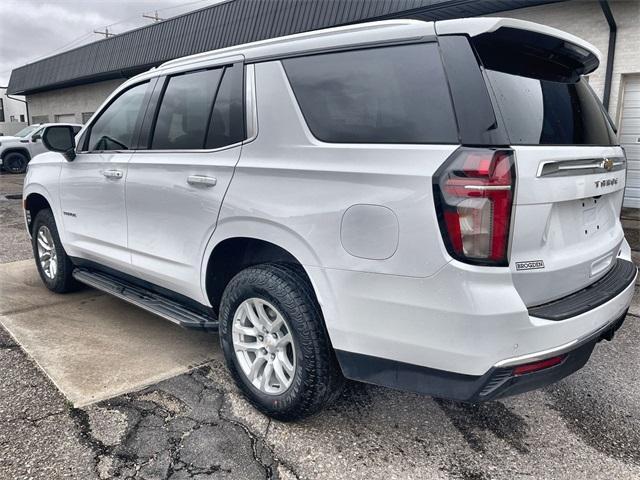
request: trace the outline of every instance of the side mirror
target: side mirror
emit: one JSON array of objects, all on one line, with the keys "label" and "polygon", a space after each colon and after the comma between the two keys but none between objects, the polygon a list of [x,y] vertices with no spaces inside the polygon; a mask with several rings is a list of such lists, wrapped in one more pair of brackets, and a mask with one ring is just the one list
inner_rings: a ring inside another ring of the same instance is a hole
[{"label": "side mirror", "polygon": [[76,158],[75,147],[75,135],[71,126],[52,126],[45,129],[42,139],[46,148],[51,151],[62,153],[68,161],[72,161]]},{"label": "side mirror", "polygon": [[38,133],[39,134],[36,134],[31,137],[31,141],[35,143],[36,142],[42,138],[42,135]]}]

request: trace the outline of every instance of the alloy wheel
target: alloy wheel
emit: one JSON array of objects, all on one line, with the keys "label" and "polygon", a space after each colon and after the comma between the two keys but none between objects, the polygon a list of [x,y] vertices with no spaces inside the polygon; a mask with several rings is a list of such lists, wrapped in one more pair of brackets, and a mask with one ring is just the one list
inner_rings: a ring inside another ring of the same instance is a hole
[{"label": "alloy wheel", "polygon": [[54,280],[57,274],[58,266],[57,255],[53,238],[49,229],[47,226],[43,225],[38,230],[36,238],[38,255],[41,268],[47,278]]},{"label": "alloy wheel", "polygon": [[239,305],[233,318],[232,329],[233,346],[237,360],[244,374],[254,387],[266,394],[275,395],[284,393],[291,386],[294,376],[296,367],[295,346],[290,327],[284,317],[273,305],[266,301],[258,298],[249,298]]}]

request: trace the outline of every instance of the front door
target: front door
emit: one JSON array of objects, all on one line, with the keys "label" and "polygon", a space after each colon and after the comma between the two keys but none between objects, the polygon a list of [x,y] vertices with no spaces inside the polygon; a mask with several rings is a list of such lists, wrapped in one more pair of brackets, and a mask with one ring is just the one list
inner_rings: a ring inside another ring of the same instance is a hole
[{"label": "front door", "polygon": [[147,113],[148,118],[155,118],[155,125],[149,128],[147,148],[137,151],[130,160],[126,187],[129,248],[137,275],[150,282],[196,299],[201,299],[200,273],[204,251],[215,227],[222,202],[240,154],[244,131],[242,106],[243,68],[242,62],[195,71],[184,72],[162,79],[156,88],[165,93],[156,101],[152,101]]},{"label": "front door", "polygon": [[126,89],[112,100],[91,125],[80,141],[79,152],[74,161],[63,163],[60,179],[60,199],[66,239],[65,244],[69,254],[97,262],[113,268],[128,271],[131,262],[127,247],[127,226],[125,204],[125,186],[128,164],[137,140],[137,132],[143,109],[148,98],[149,81]]}]

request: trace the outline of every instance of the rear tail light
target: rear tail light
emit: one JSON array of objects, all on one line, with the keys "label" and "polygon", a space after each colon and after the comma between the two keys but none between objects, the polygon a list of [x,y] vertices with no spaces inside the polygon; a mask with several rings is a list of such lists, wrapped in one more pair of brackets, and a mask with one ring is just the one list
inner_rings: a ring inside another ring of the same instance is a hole
[{"label": "rear tail light", "polygon": [[448,251],[455,259],[474,264],[504,266],[508,265],[507,254],[515,177],[514,157],[512,150],[473,149],[464,147],[457,150],[437,172],[434,178],[434,194],[441,232]]}]

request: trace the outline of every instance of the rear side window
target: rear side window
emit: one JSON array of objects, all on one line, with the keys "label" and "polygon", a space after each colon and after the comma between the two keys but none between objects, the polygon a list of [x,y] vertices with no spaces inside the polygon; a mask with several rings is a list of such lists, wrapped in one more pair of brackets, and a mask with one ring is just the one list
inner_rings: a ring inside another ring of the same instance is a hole
[{"label": "rear side window", "polygon": [[242,141],[244,137],[243,92],[243,67],[240,63],[226,69],[217,94],[210,121],[207,136],[205,148],[209,149],[218,148],[236,143]]},{"label": "rear side window", "polygon": [[203,149],[208,122],[211,110],[223,69],[207,70],[170,77],[167,85],[157,117],[151,148],[156,149]]},{"label": "rear side window", "polygon": [[458,143],[457,128],[446,81],[438,49],[436,44],[415,44],[317,55],[283,60],[284,67],[297,100],[311,132],[322,141],[344,143]]}]

